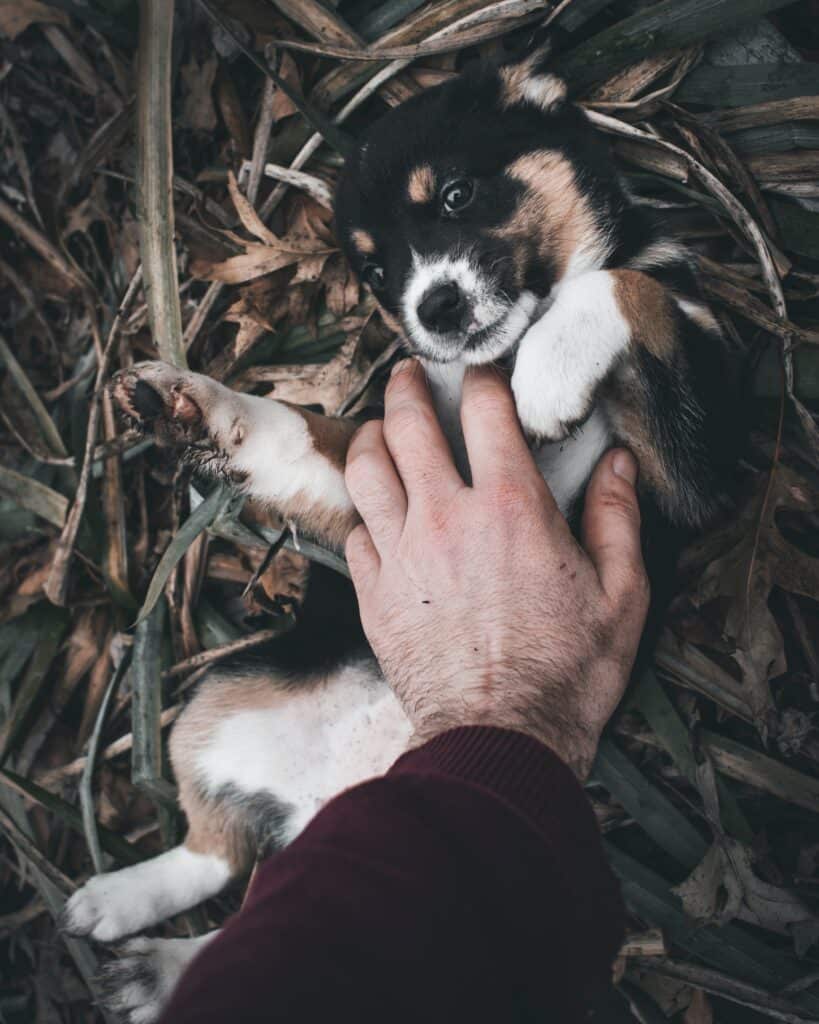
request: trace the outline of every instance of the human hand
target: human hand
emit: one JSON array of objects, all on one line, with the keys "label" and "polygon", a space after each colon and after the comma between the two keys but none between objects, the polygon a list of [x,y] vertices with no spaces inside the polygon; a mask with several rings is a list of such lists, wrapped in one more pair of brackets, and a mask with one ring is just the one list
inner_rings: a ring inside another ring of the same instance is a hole
[{"label": "human hand", "polygon": [[464,385],[461,415],[473,486],[463,483],[436,417],[422,367],[409,360],[398,367],[386,390],[384,421],[368,421],[354,437],[347,458],[346,483],[363,521],[348,537],[346,552],[367,637],[421,742],[451,727],[480,724],[505,727],[529,733],[554,750],[582,779],[589,773],[601,732],[624,692],[647,614],[649,589],[640,549],[640,516],[635,492],[636,462],[625,449],[605,454],[587,489],[582,528],[583,546],[577,543],[538,470],[522,433],[509,387],[492,368],[469,369]]}]

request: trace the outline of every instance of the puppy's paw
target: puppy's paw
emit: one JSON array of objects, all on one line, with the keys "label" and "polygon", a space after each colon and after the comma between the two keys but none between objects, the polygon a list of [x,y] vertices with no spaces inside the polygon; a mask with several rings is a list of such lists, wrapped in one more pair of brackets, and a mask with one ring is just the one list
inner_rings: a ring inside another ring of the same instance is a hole
[{"label": "puppy's paw", "polygon": [[590,389],[572,391],[570,387],[564,387],[560,379],[525,365],[521,367],[519,359],[512,377],[511,384],[520,421],[526,433],[540,441],[556,442],[564,439],[587,418],[594,404],[594,390]]},{"label": "puppy's paw", "polygon": [[[205,390],[210,382],[196,374],[180,370],[161,362],[155,361],[138,364],[115,375],[110,385],[113,398],[120,411],[136,429],[154,435],[159,443],[172,445],[197,443],[208,437],[208,427],[202,406]],[[206,381],[204,389],[200,381]]]},{"label": "puppy's paw", "polygon": [[138,937],[126,943],[117,950],[119,958],[106,965],[99,978],[104,1003],[127,1024],[151,1024],[158,1019],[182,974],[196,954],[213,934],[193,939],[153,939]]},{"label": "puppy's paw", "polygon": [[133,933],[143,927],[139,914],[135,912],[138,901],[131,885],[116,872],[93,877],[70,897],[63,910],[59,926],[70,935],[87,936],[99,942],[111,942]]}]

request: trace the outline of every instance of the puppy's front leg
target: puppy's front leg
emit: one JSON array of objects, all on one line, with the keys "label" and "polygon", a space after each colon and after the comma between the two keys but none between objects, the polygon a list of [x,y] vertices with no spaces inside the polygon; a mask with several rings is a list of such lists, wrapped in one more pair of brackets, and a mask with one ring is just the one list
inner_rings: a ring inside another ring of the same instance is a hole
[{"label": "puppy's front leg", "polygon": [[558,441],[567,436],[573,426],[583,421],[591,410],[597,388],[628,349],[632,336],[632,327],[623,310],[620,275],[624,273],[643,278],[634,272],[596,271],[559,283],[554,290],[554,301],[545,314],[530,327],[520,342],[512,378],[512,387],[523,428],[540,439]]},{"label": "puppy's front leg", "polygon": [[352,421],[321,416],[296,406],[236,392],[203,375],[177,369],[162,362],[144,362],[118,374],[113,381],[113,395],[121,410],[142,430],[154,436],[160,445],[179,447],[181,459],[207,474],[232,484],[255,501],[272,508],[309,535],[340,551],[358,518],[343,481],[346,452],[356,425]]}]

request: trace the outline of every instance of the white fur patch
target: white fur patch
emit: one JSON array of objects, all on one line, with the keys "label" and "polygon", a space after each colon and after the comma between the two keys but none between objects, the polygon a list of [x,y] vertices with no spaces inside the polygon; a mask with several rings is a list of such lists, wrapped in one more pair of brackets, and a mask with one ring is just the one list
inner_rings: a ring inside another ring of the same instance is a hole
[{"label": "white fur patch", "polygon": [[722,332],[719,322],[707,305],[677,296],[674,296],[675,301],[682,312],[691,320],[703,329],[714,333],[721,334]]},{"label": "white fur patch", "polygon": [[660,240],[651,243],[625,264],[629,269],[640,270],[648,270],[680,262],[685,262],[689,255],[689,250],[681,243],[671,240]]},{"label": "white fur patch", "polygon": [[534,452],[535,460],[540,471],[547,483],[561,512],[567,516],[582,492],[599,460],[612,444],[612,435],[610,426],[600,408],[596,407],[585,422],[563,441],[545,444]]},{"label": "white fur patch", "polygon": [[103,978],[106,990],[113,990],[113,994],[106,999],[106,1005],[117,1013],[129,1024],[153,1024],[159,1017],[183,974],[199,952],[220,933],[217,929],[202,936],[191,938],[155,939],[140,937],[127,942],[120,948],[121,958],[111,963],[104,969]]},{"label": "white fur patch", "polygon": [[[254,498],[275,505],[284,505],[298,494],[324,508],[347,510],[352,507],[342,473],[328,458],[316,451],[305,419],[297,412],[278,402],[256,396],[236,395],[241,407],[243,439],[231,456],[231,468],[250,474],[244,487]],[[234,410],[215,404],[208,411],[211,420],[231,414]]]},{"label": "white fur patch", "polygon": [[[462,359],[475,366],[497,359],[512,347],[528,324],[536,306],[536,299],[530,292],[522,292],[514,305],[499,299],[497,285],[483,273],[474,260],[467,255],[456,255],[437,257],[423,257],[413,250],[413,266],[405,285],[401,304],[404,324],[415,347],[423,357],[440,362]],[[443,335],[429,330],[420,322],[417,306],[434,287],[455,282],[465,297],[470,310],[470,319],[462,331]],[[476,346],[468,348],[464,345],[469,336],[488,329],[490,333]]]},{"label": "white fur patch", "polygon": [[570,426],[584,419],[591,407],[595,390],[628,347],[631,331],[615,299],[613,278],[606,271],[599,271],[560,282],[553,291],[554,301],[546,313],[529,328],[519,345],[512,381],[519,416],[525,429],[538,437],[556,441],[565,437]]},{"label": "white fur patch", "polygon": [[567,88],[565,82],[552,75],[546,74],[532,76],[524,80],[521,86],[521,93],[524,100],[546,112],[551,110],[567,97]]},{"label": "white fur patch", "polygon": [[65,927],[71,934],[88,935],[97,941],[110,942],[132,934],[189,908],[221,891],[231,878],[230,866],[220,857],[192,852],[184,846],[179,846],[151,860],[114,872],[94,876],[68,900],[64,912]]},{"label": "white fur patch", "polygon": [[397,699],[372,661],[343,667],[327,679],[321,686],[294,692],[285,701],[262,709],[238,709],[218,724],[206,745],[198,752],[196,763],[200,779],[206,788],[214,791],[229,784],[248,794],[269,793],[293,806],[295,812],[287,819],[285,838],[288,842],[299,833],[325,802],[347,787],[384,773],[405,749],[412,729]]}]

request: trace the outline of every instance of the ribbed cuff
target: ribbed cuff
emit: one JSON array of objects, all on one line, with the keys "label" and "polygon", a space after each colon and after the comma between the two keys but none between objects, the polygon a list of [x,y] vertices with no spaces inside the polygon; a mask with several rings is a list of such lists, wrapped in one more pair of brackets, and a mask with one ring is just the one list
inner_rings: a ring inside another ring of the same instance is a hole
[{"label": "ribbed cuff", "polygon": [[388,774],[436,775],[457,778],[494,794],[527,818],[540,831],[546,833],[553,829],[557,818],[572,832],[576,827],[596,829],[595,819],[582,788],[571,769],[549,748],[525,733],[496,727],[466,726],[447,731],[402,756],[393,766]]}]

